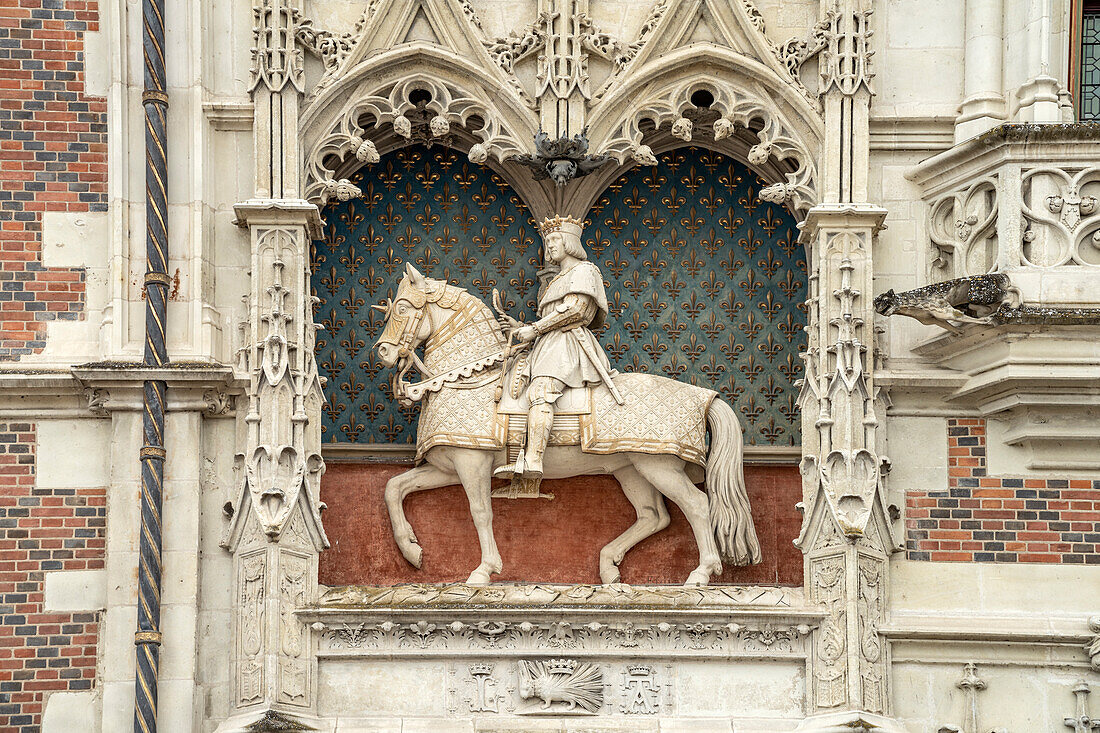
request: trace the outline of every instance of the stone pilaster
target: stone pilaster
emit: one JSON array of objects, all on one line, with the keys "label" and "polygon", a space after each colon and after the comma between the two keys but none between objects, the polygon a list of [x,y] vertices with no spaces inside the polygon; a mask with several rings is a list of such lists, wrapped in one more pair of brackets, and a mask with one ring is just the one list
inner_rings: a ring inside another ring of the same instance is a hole
[{"label": "stone pilaster", "polygon": [[839,726],[862,730],[891,730],[887,646],[878,630],[885,615],[888,557],[895,547],[882,497],[883,460],[878,447],[877,393],[874,383],[873,246],[887,211],[868,202],[869,112],[871,97],[870,0],[823,0],[826,40],[821,59],[821,89],[826,129],[843,133],[826,136],[822,157],[822,203],[809,211],[801,232],[810,265],[806,375],[800,400],[803,419],[803,494],[804,524],[798,543],[805,553],[805,575],[809,597],[825,605],[829,615],[815,634],[810,676],[810,716],[800,730],[832,730]]}]

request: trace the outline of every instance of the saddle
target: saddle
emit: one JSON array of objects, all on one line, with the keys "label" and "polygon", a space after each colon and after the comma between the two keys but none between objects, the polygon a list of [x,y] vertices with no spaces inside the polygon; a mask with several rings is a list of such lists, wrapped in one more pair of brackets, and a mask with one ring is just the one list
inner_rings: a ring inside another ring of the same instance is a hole
[{"label": "saddle", "polygon": [[[527,417],[530,407],[530,401],[527,394],[526,355],[519,358],[509,369],[509,373],[504,378],[504,384],[496,410],[496,434],[505,436],[504,442],[509,451],[509,456],[514,459],[514,454],[525,440]],[[556,413],[548,446],[579,445],[581,441],[581,418],[592,414],[592,386],[576,388],[566,387],[554,404]]]}]

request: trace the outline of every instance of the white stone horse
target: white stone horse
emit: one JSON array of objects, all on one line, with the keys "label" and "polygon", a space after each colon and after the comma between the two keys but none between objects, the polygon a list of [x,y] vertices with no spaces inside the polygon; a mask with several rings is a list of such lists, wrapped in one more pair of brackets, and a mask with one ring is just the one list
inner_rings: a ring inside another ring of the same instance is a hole
[{"label": "white stone horse", "polygon": [[[619,565],[627,551],[643,540],[668,526],[670,519],[663,497],[674,501],[690,523],[699,551],[699,564],[688,577],[685,585],[705,585],[722,570],[722,560],[741,565],[759,563],[760,553],[743,479],[741,428],[733,408],[716,396],[704,408],[711,446],[705,460],[706,493],[695,487],[691,475],[701,478],[701,467],[681,456],[655,452],[584,453],[578,445],[551,445],[546,452],[544,479],[600,474],[614,474],[638,515],[634,524],[600,551],[600,578],[606,584],[619,582]],[[490,421],[507,340],[492,311],[477,298],[458,287],[425,277],[409,264],[393,301],[377,308],[387,313],[384,331],[376,346],[381,362],[388,367],[400,366],[401,372],[392,381],[398,399],[426,399],[425,410],[447,393],[460,410],[445,409],[451,424],[466,405],[488,405]],[[404,499],[414,492],[461,483],[466,493],[481,548],[481,562],[466,582],[485,585],[503,566],[493,533],[491,497],[492,471],[507,462],[506,449],[463,437],[486,432],[484,425],[468,424],[468,430],[427,436],[422,414],[418,444],[418,466],[388,481],[384,494],[396,542],[407,561],[420,568],[422,551],[402,508]],[[685,387],[671,379],[650,375],[623,375],[632,380],[647,380],[641,398],[654,390]],[[401,378],[413,362],[426,374],[421,382],[406,384]],[[644,399],[628,400],[625,409],[648,410]],[[421,344],[426,348],[423,362],[414,353]],[[484,407],[479,422],[486,421]]]}]

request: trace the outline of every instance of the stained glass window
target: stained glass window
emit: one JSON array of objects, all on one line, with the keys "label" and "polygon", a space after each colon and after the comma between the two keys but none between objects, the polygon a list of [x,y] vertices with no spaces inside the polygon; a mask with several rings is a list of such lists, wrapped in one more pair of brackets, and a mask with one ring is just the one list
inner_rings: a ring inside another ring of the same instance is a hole
[{"label": "stained glass window", "polygon": [[1091,122],[1100,121],[1100,2],[1086,2],[1083,8],[1081,35],[1081,71],[1079,113],[1080,121]]},{"label": "stained glass window", "polygon": [[[687,148],[663,155],[658,167],[634,169],[609,186],[589,212],[585,245],[590,257],[604,272],[613,318],[598,335],[616,369],[667,375],[717,390],[741,412],[747,445],[798,445],[799,439],[795,381],[801,376],[806,268],[794,221],[783,207],[762,202],[757,195],[764,183],[735,160],[703,149]],[[368,306],[391,297],[406,260],[431,277],[445,278],[488,301],[493,287],[500,287],[513,302],[512,314],[532,317],[542,241],[531,215],[512,188],[500,176],[447,148],[412,146],[388,155],[354,176],[363,198],[326,206],[324,238],[313,243],[313,291],[319,297],[317,357],[321,373],[328,378],[323,419],[324,441],[342,443],[415,443],[417,408],[401,408],[388,397],[390,375],[371,348],[380,334],[384,318]]]}]

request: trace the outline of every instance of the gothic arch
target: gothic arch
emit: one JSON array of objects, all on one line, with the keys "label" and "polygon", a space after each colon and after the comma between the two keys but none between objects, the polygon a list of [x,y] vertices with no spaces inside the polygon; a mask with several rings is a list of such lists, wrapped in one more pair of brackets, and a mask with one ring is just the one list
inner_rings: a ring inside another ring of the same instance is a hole
[{"label": "gothic arch", "polygon": [[[710,43],[700,50],[698,44],[665,54],[633,71],[612,87],[590,114],[590,136],[594,149],[611,155],[620,162],[647,162],[657,145],[663,150],[685,142],[703,145],[744,161],[772,184],[765,196],[768,201],[788,203],[793,212],[803,212],[819,201],[816,163],[824,136],[824,124],[817,109],[797,86],[780,78],[764,64]],[[698,92],[706,92],[710,98],[705,119],[712,130],[690,129],[695,125],[672,127],[680,120],[699,111],[691,97]],[[601,187],[595,181],[588,186],[590,202]],[[646,120],[654,126],[653,133],[642,130]],[[614,178],[609,174],[603,175],[603,183]]]},{"label": "gothic arch", "polygon": [[[430,114],[429,134],[437,138],[450,137],[450,146],[466,151],[472,162],[481,164],[493,157],[502,170],[512,167],[505,161],[514,154],[526,153],[539,125],[536,115],[503,78],[445,49],[429,44],[418,43],[395,48],[357,64],[317,95],[300,115],[304,199],[322,206],[330,199],[346,200],[359,194],[346,177],[363,164],[375,162],[379,155],[410,143],[414,134],[408,114]],[[524,194],[527,199],[544,197],[538,185],[528,185]],[[523,177],[513,174],[507,176],[515,184],[523,187]],[[366,128],[359,124],[368,117]],[[430,98],[425,103],[423,92]]]}]

